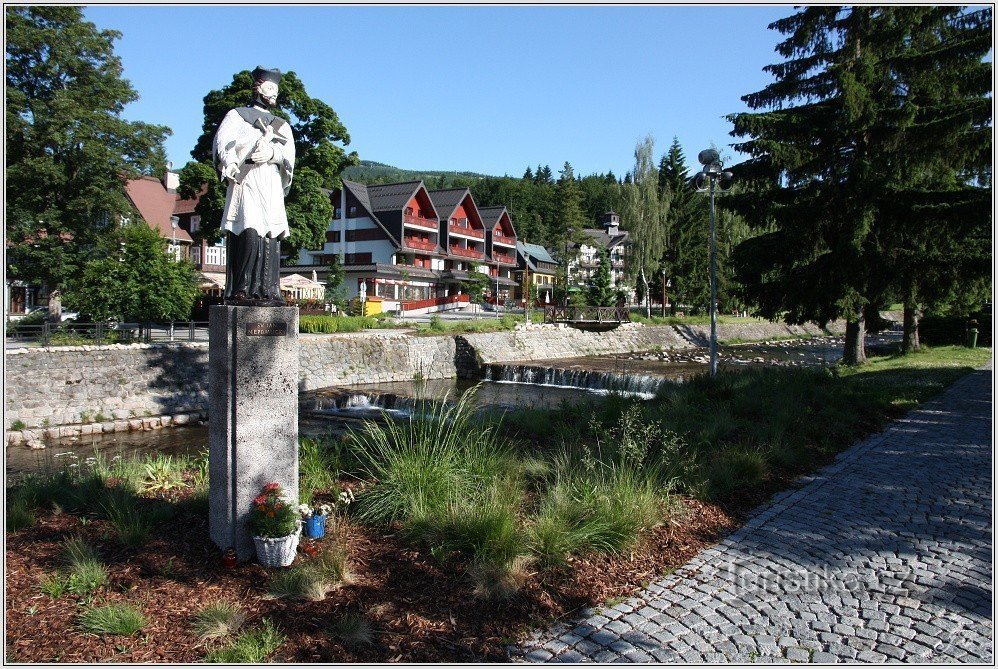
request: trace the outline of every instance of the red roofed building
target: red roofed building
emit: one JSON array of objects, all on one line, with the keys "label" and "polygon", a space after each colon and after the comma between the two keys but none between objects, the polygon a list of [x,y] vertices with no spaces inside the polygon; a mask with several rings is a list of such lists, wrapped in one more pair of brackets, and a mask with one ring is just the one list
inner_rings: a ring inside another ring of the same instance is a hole
[{"label": "red roofed building", "polygon": [[176,192],[166,187],[164,183],[154,177],[144,176],[126,182],[126,192],[132,204],[149,226],[156,230],[165,238],[170,241],[169,252],[179,259],[188,258],[193,240],[188,232],[179,225],[179,218],[173,214],[178,201]]}]

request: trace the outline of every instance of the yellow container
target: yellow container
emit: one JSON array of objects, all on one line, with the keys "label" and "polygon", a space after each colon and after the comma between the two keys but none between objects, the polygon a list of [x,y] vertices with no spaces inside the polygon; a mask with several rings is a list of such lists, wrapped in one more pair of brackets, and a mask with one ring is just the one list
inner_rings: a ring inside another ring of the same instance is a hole
[{"label": "yellow container", "polygon": [[364,305],[364,316],[371,316],[382,313],[382,300],[377,297],[368,297]]}]

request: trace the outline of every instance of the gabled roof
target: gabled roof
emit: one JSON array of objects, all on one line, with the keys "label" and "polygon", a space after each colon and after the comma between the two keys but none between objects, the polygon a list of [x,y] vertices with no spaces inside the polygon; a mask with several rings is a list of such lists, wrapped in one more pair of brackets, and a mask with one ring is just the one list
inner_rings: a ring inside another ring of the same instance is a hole
[{"label": "gabled roof", "polygon": [[368,185],[366,188],[371,210],[375,213],[387,211],[402,210],[423,184],[421,180],[391,184]]},{"label": "gabled roof", "polygon": [[126,192],[134,207],[149,226],[156,230],[166,239],[175,239],[179,242],[193,243],[192,239],[188,232],[179,226],[174,230],[171,224],[171,220],[177,200],[176,194],[168,191],[162,183],[154,177],[144,176],[139,178],[126,181]]},{"label": "gabled roof", "polygon": [[518,254],[524,258],[528,268],[532,271],[538,271],[536,263],[539,262],[557,264],[545,247],[539,245],[526,243],[517,240],[516,246]]},{"label": "gabled roof", "polygon": [[471,192],[466,186],[462,188],[457,188],[428,191],[429,195],[438,214],[441,220],[449,219],[451,215],[454,211]]},{"label": "gabled roof", "polygon": [[492,207],[479,208],[479,213],[486,228],[491,230],[495,228],[504,213],[506,213],[509,218],[510,225],[513,230],[515,236],[515,227],[513,227],[512,218],[505,206],[496,206]]},{"label": "gabled roof", "polygon": [[422,181],[407,182],[391,184],[368,185],[343,179],[343,186],[353,194],[371,217],[388,234],[391,241],[401,249],[402,225],[402,217],[404,208],[416,193],[421,189],[425,189]]},{"label": "gabled roof", "polygon": [[174,215],[195,213],[195,208],[199,201],[200,197],[204,195],[207,191],[208,185],[206,184],[201,187],[196,198],[188,199],[179,199],[175,202],[173,211]]},{"label": "gabled roof", "polygon": [[610,236],[605,229],[583,229],[581,232],[594,241],[597,248],[602,248],[609,249],[619,245],[627,240],[630,234],[626,231],[623,231],[616,235]]}]

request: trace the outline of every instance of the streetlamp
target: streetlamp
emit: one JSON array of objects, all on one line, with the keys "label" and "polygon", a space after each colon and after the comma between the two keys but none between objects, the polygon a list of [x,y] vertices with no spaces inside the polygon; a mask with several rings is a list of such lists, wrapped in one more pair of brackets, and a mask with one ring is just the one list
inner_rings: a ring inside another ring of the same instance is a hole
[{"label": "streetlamp", "polygon": [[710,347],[710,378],[716,377],[717,367],[717,343],[716,322],[717,318],[716,279],[715,203],[715,188],[719,188],[723,192],[729,190],[733,179],[731,171],[723,171],[723,166],[718,153],[715,149],[705,149],[698,154],[698,160],[704,167],[694,178],[694,185],[698,192],[710,191],[710,225],[709,248],[710,272],[710,314],[711,324]]}]

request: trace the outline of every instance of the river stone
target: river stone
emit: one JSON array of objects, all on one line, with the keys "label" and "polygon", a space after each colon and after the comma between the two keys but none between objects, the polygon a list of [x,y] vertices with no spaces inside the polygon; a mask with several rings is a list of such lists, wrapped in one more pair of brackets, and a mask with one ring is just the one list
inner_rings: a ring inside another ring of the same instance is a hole
[{"label": "river stone", "polygon": [[[297,404],[299,368],[298,309],[293,307],[212,306],[209,317],[209,529],[212,540],[222,549],[234,547],[240,560],[250,559],[255,553],[249,522],[252,501],[268,482],[277,482],[287,492],[291,502],[298,504],[298,417]],[[285,334],[273,334],[275,326]],[[251,335],[250,324],[258,332]]]}]

